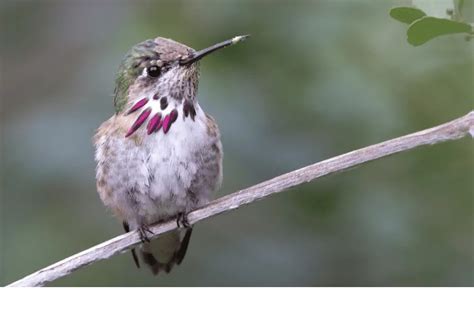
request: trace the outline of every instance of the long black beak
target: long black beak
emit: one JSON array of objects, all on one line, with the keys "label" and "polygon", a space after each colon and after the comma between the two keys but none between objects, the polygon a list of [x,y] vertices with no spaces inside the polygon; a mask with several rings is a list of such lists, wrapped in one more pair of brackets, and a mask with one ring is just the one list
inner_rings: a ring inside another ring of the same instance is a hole
[{"label": "long black beak", "polygon": [[237,36],[229,40],[227,40],[204,49],[196,52],[186,57],[182,58],[179,62],[180,65],[187,65],[195,62],[201,59],[207,55],[217,50],[233,45],[242,41],[248,38],[251,35],[243,35],[241,36]]}]

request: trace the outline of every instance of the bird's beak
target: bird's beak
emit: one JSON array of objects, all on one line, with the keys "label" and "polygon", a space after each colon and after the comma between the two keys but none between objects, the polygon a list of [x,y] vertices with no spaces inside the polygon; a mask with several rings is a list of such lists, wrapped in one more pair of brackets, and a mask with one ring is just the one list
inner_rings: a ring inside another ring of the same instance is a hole
[{"label": "bird's beak", "polygon": [[223,48],[229,46],[233,45],[242,41],[248,38],[251,35],[245,35],[241,36],[237,36],[229,40],[227,40],[209,47],[193,53],[181,59],[179,62],[180,65],[188,65],[200,60],[201,59],[207,55],[215,51]]}]

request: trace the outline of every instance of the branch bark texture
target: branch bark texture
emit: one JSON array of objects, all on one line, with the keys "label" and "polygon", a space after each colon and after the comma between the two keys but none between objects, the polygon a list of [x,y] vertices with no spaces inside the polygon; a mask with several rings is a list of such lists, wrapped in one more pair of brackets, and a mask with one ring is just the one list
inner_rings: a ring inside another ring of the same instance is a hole
[{"label": "branch bark texture", "polygon": [[[189,213],[188,218],[191,225],[209,217],[236,209],[241,206],[252,203],[268,196],[331,174],[338,173],[350,168],[397,153],[413,149],[420,146],[436,144],[452,140],[456,140],[474,133],[474,111],[464,116],[438,126],[386,141],[363,148],[328,159],[279,176],[250,187],[225,196],[213,201],[206,206]],[[24,286],[42,286],[47,283],[66,276],[79,269],[101,260],[107,259],[140,244],[138,232],[134,231],[111,239],[35,272],[9,285],[13,287]],[[150,229],[154,234],[151,238],[155,238],[161,234],[176,228],[176,220],[153,225]]]}]

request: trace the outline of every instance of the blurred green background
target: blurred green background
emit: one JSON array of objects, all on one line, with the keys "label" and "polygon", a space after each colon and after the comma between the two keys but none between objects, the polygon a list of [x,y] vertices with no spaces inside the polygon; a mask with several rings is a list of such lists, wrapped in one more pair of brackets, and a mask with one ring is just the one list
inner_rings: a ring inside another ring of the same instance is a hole
[{"label": "blurred green background", "polygon": [[[201,64],[200,103],[219,122],[225,151],[223,187],[218,195],[226,194],[286,172],[364,146],[446,122],[473,109],[473,41],[465,42],[462,36],[441,37],[415,49],[406,42],[406,26],[388,17],[391,6],[407,3],[402,1],[85,1],[6,1],[1,4],[1,156],[0,285],[4,285],[47,265],[122,233],[122,227],[103,206],[96,192],[91,138],[96,128],[113,113],[112,99],[114,75],[123,55],[133,44],[158,36],[169,37],[198,49],[240,34],[253,34],[249,41],[206,58]],[[468,286],[474,285],[473,155],[472,140],[464,140],[418,149],[364,165],[338,175],[325,178],[196,225],[186,260],[169,275],[151,276],[147,269],[136,270],[129,253],[95,264],[51,284],[55,286]]]}]

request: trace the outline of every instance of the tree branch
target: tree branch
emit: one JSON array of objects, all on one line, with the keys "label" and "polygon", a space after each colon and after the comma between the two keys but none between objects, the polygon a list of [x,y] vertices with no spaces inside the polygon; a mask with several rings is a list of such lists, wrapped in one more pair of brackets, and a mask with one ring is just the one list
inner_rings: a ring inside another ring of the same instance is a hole
[{"label": "tree branch", "polygon": [[[188,218],[190,225],[215,215],[233,210],[243,205],[249,204],[273,194],[281,192],[290,188],[330,174],[341,172],[349,168],[393,154],[409,150],[424,145],[430,145],[458,139],[471,134],[474,138],[474,110],[468,114],[441,125],[363,148],[316,163],[288,173],[220,198],[199,209],[189,213]],[[133,231],[104,242],[42,269],[11,284],[8,286],[40,286],[68,275],[74,271],[96,262],[110,257],[140,244],[140,239],[137,231]],[[153,225],[150,229],[154,234],[151,238],[155,238],[161,234],[176,228],[176,220]]]}]

